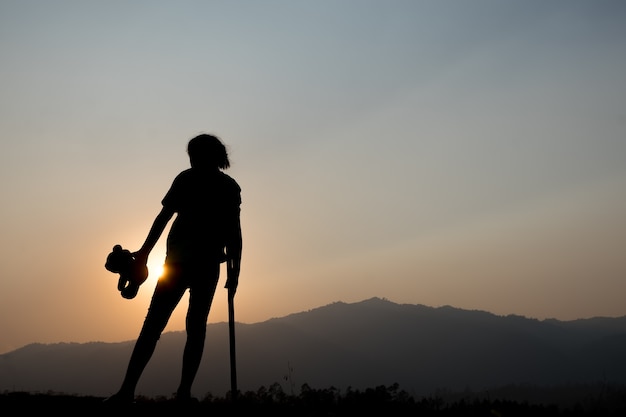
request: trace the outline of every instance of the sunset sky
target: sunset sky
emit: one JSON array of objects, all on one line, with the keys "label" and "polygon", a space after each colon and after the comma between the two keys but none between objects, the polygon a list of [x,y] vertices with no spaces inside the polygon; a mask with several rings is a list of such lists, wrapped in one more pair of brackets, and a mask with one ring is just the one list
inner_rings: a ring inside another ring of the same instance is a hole
[{"label": "sunset sky", "polygon": [[[3,196],[0,221],[0,354],[30,343],[121,341],[137,338],[164,255],[165,234],[148,260],[151,274],[135,300],[123,300],[116,288],[117,277],[103,268],[107,253],[118,243],[131,250],[139,249],[174,177],[189,166],[185,148],[188,139],[202,132],[217,134],[229,147],[232,165],[228,171],[242,186],[243,265],[236,301],[236,320],[253,323],[329,304],[383,297],[395,302],[479,310],[561,320],[626,314],[626,1],[391,0],[243,1],[0,1],[0,191]],[[208,321],[228,320],[223,277]],[[166,330],[184,329],[185,298]]]}]

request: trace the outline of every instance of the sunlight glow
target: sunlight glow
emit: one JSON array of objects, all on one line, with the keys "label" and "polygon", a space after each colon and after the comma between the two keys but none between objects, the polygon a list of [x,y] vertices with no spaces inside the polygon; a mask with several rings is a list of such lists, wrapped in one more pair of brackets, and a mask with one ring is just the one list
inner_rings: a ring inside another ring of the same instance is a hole
[{"label": "sunlight glow", "polygon": [[149,275],[148,275],[150,279],[158,280],[163,274],[164,270],[164,266],[163,261],[162,259],[155,259],[149,261],[147,266],[148,266]]},{"label": "sunlight glow", "polygon": [[155,282],[161,277],[164,272],[165,250],[163,242],[159,242],[153,249],[149,256],[147,265],[149,273],[148,278],[150,281]]}]

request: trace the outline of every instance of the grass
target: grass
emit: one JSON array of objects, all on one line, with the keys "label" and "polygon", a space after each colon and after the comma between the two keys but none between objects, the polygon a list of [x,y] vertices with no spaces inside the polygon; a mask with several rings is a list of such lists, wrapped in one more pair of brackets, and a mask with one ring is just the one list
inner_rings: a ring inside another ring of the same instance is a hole
[{"label": "grass", "polygon": [[154,398],[138,397],[133,404],[118,406],[105,405],[102,397],[81,396],[50,392],[46,393],[12,392],[0,393],[0,409],[3,417],[20,416],[43,411],[49,414],[103,416],[134,414],[154,417],[179,415],[196,416],[272,415],[277,417],[286,416],[341,416],[378,415],[387,417],[400,416],[487,416],[491,417],[520,416],[626,416],[626,391],[622,388],[603,389],[600,395],[580,397],[578,401],[565,406],[554,403],[533,403],[523,400],[497,399],[466,393],[453,400],[432,396],[417,399],[400,389],[397,384],[358,390],[349,389],[342,393],[333,387],[325,389],[313,389],[304,383],[299,394],[285,394],[279,384],[274,384],[269,387],[261,387],[256,391],[240,392],[236,403],[229,397],[214,397],[210,395],[191,403],[179,403],[172,398],[160,397]]}]

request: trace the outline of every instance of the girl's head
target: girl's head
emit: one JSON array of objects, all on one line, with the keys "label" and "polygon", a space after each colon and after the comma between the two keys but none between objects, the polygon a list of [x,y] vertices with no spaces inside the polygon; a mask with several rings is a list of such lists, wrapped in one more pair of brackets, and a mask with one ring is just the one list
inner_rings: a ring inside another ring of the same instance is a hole
[{"label": "girl's head", "polygon": [[191,165],[193,167],[213,169],[225,169],[229,168],[230,164],[227,151],[225,145],[215,136],[208,134],[201,134],[189,140],[187,147],[187,152],[189,156]]}]

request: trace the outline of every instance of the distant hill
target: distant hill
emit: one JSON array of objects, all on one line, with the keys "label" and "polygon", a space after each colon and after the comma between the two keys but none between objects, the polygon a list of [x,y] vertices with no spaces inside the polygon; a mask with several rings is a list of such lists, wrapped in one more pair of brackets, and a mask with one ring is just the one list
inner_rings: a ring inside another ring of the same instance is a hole
[{"label": "distant hill", "polygon": [[[422,305],[397,304],[384,299],[374,298],[351,304],[339,302],[311,310],[252,324],[237,324],[237,361],[239,389],[255,391],[278,382],[286,393],[298,392],[304,382],[313,388],[361,389],[395,383],[412,395],[427,395],[438,390],[486,390],[511,384],[546,386],[606,382],[626,385],[626,318],[596,318],[572,321],[540,320],[446,307],[433,308]],[[32,344],[0,356],[0,391],[57,392],[82,395],[107,396],[115,391],[121,381],[134,341],[118,343],[88,343]],[[170,396],[175,390],[178,382],[185,332],[164,333],[138,387],[138,394],[148,396]],[[206,349],[193,394],[202,397],[208,392],[221,397],[230,389],[227,323],[208,324]]]}]

